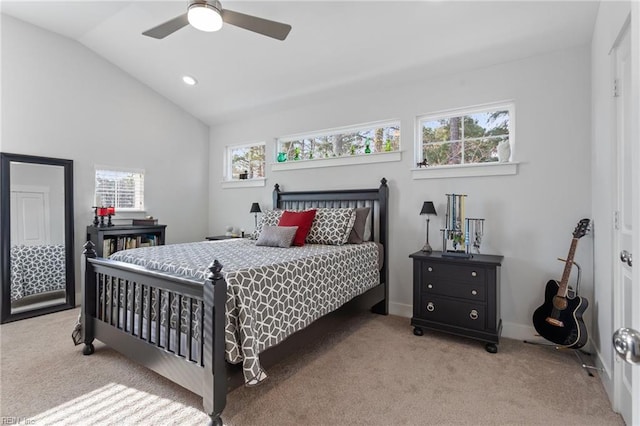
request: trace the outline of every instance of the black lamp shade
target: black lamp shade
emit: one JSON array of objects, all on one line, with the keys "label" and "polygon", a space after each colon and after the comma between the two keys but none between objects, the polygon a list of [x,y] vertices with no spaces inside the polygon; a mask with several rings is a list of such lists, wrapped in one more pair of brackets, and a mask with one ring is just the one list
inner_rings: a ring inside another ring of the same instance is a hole
[{"label": "black lamp shade", "polygon": [[429,214],[437,215],[433,202],[429,201],[428,201],[423,202],[423,203],[420,215]]},{"label": "black lamp shade", "polygon": [[252,203],[250,211],[250,213],[260,213],[261,211],[259,203]]}]

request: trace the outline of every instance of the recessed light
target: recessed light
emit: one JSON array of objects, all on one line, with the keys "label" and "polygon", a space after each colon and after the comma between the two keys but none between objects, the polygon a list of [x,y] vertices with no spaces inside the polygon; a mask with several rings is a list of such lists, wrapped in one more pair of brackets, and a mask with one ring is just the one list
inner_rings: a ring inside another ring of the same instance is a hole
[{"label": "recessed light", "polygon": [[188,85],[191,86],[193,86],[197,84],[197,80],[193,77],[188,75],[184,75],[182,78],[183,82]]}]

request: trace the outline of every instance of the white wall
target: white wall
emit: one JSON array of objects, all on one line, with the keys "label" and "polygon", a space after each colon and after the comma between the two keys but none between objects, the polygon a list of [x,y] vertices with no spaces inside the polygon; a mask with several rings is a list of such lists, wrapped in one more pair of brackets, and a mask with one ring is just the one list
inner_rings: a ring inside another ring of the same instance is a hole
[{"label": "white wall", "polygon": [[85,229],[92,221],[91,207],[94,203],[94,168],[95,164],[145,169],[145,202],[148,214],[158,218],[160,223],[167,225],[167,243],[201,240],[207,232],[208,200],[208,127],[169,101],[77,42],[1,14],[2,21],[2,118],[1,145],[3,152],[72,159],[74,163],[74,188],[76,273],[79,274],[80,253],[86,237]]},{"label": "white wall", "polygon": [[614,308],[613,301],[613,258],[614,254],[613,233],[613,213],[615,209],[615,196],[614,191],[616,179],[615,172],[615,100],[612,93],[614,77],[613,59],[610,52],[630,12],[630,2],[601,2],[599,9],[593,36],[591,50],[592,88],[592,116],[596,118],[592,122],[592,215],[595,223],[594,232],[595,237],[594,288],[594,298],[596,302],[592,308],[595,321],[591,336],[597,355],[599,364],[605,368],[602,378],[610,398],[613,398],[613,371],[614,353],[611,341],[614,326],[613,319]]},{"label": "white wall", "polygon": [[[502,318],[505,324],[503,335],[518,338],[532,338],[531,317],[533,310],[542,303],[544,285],[549,278],[560,278],[564,266],[555,259],[567,255],[574,228],[579,219],[591,216],[590,92],[590,52],[587,46],[546,55],[424,80],[419,70],[403,74],[402,79],[392,78],[308,96],[295,103],[248,116],[244,119],[212,127],[210,143],[211,197],[210,232],[222,233],[226,224],[253,230],[253,218],[249,211],[251,202],[258,201],[263,208],[270,208],[273,184],[279,183],[284,190],[377,187],[382,176],[390,180],[390,295],[392,312],[410,317],[412,300],[412,269],[409,254],[420,249],[424,243],[425,221],[419,214],[423,200],[433,200],[440,215],[431,222],[430,241],[436,250],[441,248],[439,229],[442,225],[446,193],[467,193],[467,216],[486,218],[482,252],[505,255],[502,272]],[[412,180],[410,170],[415,164],[413,151],[415,118],[418,114],[509,99],[516,103],[516,141],[514,161],[521,162],[518,175],[512,176],[423,180]],[[274,158],[274,137],[390,118],[401,118],[403,158],[402,162],[274,172],[267,166],[267,186],[262,188],[221,189],[224,145],[267,140],[267,158]],[[592,239],[585,236],[579,245],[575,260],[584,266],[581,294],[592,300]]]}]

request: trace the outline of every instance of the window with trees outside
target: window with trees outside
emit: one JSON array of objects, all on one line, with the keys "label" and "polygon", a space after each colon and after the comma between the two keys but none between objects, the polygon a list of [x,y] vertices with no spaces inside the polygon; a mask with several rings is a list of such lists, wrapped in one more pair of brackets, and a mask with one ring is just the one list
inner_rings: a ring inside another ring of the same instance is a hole
[{"label": "window with trees outside", "polygon": [[417,162],[426,162],[428,166],[439,166],[506,162],[510,161],[510,153],[513,146],[513,137],[512,124],[514,113],[514,105],[510,103],[502,103],[427,115],[418,117],[419,146],[416,151],[421,155]]},{"label": "window with trees outside", "polygon": [[227,165],[226,180],[247,180],[261,178],[265,177],[265,142],[256,143],[232,146],[227,147]]},{"label": "window with trees outside", "polygon": [[116,211],[122,210],[129,211],[144,211],[144,170],[122,169],[115,169],[111,167],[97,166],[95,172],[95,198],[96,206],[115,207]]},{"label": "window with trees outside", "polygon": [[279,138],[277,141],[276,162],[326,159],[331,158],[354,156],[362,156],[377,153],[400,151],[400,121],[364,124],[327,130],[301,135]]}]

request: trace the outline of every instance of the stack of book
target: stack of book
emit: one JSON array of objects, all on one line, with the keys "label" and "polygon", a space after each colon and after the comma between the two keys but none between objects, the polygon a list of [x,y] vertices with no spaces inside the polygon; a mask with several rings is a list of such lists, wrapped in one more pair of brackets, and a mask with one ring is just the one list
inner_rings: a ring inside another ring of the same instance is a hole
[{"label": "stack of book", "polygon": [[121,250],[143,247],[155,246],[158,245],[158,236],[154,234],[146,234],[148,235],[128,236],[105,238],[103,244],[103,257],[107,257],[111,254]]}]

